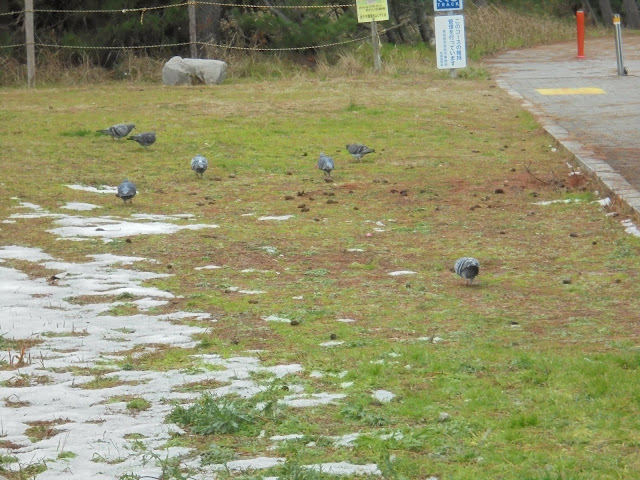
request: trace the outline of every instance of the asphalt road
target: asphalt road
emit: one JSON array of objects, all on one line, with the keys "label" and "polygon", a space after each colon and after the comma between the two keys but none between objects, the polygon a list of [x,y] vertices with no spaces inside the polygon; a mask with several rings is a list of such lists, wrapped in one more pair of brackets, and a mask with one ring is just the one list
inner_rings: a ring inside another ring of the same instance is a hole
[{"label": "asphalt road", "polygon": [[514,96],[522,99],[524,106],[533,113],[548,132],[573,153],[585,169],[596,174],[607,188],[640,214],[640,36],[622,33],[623,66],[627,68],[628,75],[618,75],[618,69],[614,37],[585,40],[585,58],[577,58],[577,42],[560,43],[528,49],[513,50],[502,53],[487,61],[487,65],[498,85]]}]

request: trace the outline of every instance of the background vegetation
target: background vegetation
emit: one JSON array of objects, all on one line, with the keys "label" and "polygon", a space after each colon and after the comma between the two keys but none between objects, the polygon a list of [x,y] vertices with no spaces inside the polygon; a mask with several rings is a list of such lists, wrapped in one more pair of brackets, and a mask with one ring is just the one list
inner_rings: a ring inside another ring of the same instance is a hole
[{"label": "background vegetation", "polygon": [[[621,227],[622,206],[604,211],[590,182],[569,183],[573,157],[550,138],[517,102],[497,88],[480,62],[472,62],[456,82],[434,68],[433,50],[424,42],[412,45],[384,43],[382,75],[371,75],[369,46],[315,52],[311,63],[293,55],[233,54],[228,82],[213,89],[199,86],[171,89],[157,86],[160,59],[119,53],[108,70],[89,55],[74,56],[75,69],[60,50],[40,50],[39,78],[44,85],[34,91],[14,87],[0,89],[0,171],[2,199],[18,198],[54,211],[70,201],[98,203],[106,215],[193,213],[199,221],[220,224],[215,236],[187,230],[169,237],[145,236],[111,242],[65,242],[47,232],[54,219],[44,218],[3,225],[1,243],[33,246],[65,261],[85,261],[89,254],[108,253],[152,258],[143,268],[174,275],[150,283],[175,294],[179,301],[152,313],[184,310],[211,313],[218,321],[191,349],[158,350],[104,365],[112,370],[200,371],[199,354],[242,355],[258,350],[263,364],[301,363],[305,372],[285,380],[260,379],[272,388],[250,401],[232,397],[216,403],[205,393],[192,405],[175,405],[168,420],[185,428],[165,445],[190,447],[189,463],[203,465],[262,455],[287,457],[287,463],[264,473],[286,479],[328,478],[300,466],[328,460],[378,464],[386,480],[427,478],[548,480],[635,479],[640,468],[637,452],[640,442],[638,286],[640,242]],[[575,30],[570,17],[535,16],[496,6],[468,9],[470,54],[474,58],[506,48],[570,38]],[[158,133],[158,141],[147,152],[132,143],[93,134],[95,130],[125,120]],[[345,389],[349,400],[320,408],[292,409],[278,404],[294,386],[308,393]],[[136,182],[141,194],[126,208],[119,199],[69,190],[64,184],[115,185],[126,176]],[[476,255],[483,265],[477,286],[468,287],[450,271],[456,257]],[[24,76],[18,58],[7,56],[0,71],[4,84],[23,84]],[[320,150],[336,158],[334,182],[326,184],[314,166]],[[343,144],[354,141],[367,143],[378,151],[358,164],[347,155]],[[195,152],[205,154],[212,164],[202,180],[195,179],[187,164]],[[186,478],[191,472],[177,458],[163,478]],[[31,478],[2,470],[13,461],[8,446],[0,459],[0,471],[11,478]],[[40,270],[10,259],[5,264],[44,280]],[[352,447],[337,447],[332,437],[360,433]],[[285,223],[255,222],[255,216],[293,214]],[[380,388],[397,395],[387,404],[371,397]],[[129,411],[146,410],[145,399],[127,399]],[[14,203],[0,201],[0,219],[10,216]],[[270,435],[303,435],[273,446]],[[231,286],[269,292],[245,297]],[[224,266],[212,272],[194,270],[209,262]],[[264,322],[264,318],[275,314],[297,322]],[[3,348],[13,348],[21,339],[1,339]],[[390,276],[397,270],[415,270],[414,276]],[[331,348],[319,345],[331,339],[343,342]],[[256,401],[271,407],[258,415]],[[121,480],[142,478],[135,470]],[[242,478],[222,471],[219,478]]]},{"label": "background vegetation", "polygon": [[[336,33],[337,40],[356,36],[364,40],[341,46],[290,52],[265,52],[213,47],[203,48],[203,57],[223,59],[229,66],[229,78],[322,74],[329,68],[338,67],[352,73],[360,73],[370,69],[372,55],[367,24],[355,25],[353,14],[348,12],[340,17],[345,23],[353,26],[355,31]],[[84,50],[37,47],[37,75],[39,84],[97,82],[111,79],[133,81],[158,80],[163,64],[169,56],[177,54],[188,56],[188,47],[155,48],[148,51],[115,49],[111,50]],[[572,18],[548,15],[534,16],[531,12],[493,5],[479,7],[469,4],[465,10],[468,58],[474,60],[507,48],[516,48],[569,39],[575,37],[575,23]],[[383,62],[387,70],[404,71],[418,68],[422,65],[430,65],[436,53],[431,41],[421,41],[419,28],[409,22],[401,28],[389,31],[402,36],[404,42],[390,41],[391,37],[383,35]],[[157,12],[146,12],[141,26],[139,13],[134,13],[129,28],[141,30],[135,34],[121,33],[132,46],[143,39],[145,44],[156,42],[189,41],[185,36],[168,38],[141,31],[161,24],[161,17],[187,12],[184,7]],[[24,48],[0,49],[0,70],[0,85],[23,85],[26,81],[26,67],[24,63]],[[78,38],[83,30],[76,25],[68,33],[75,38],[71,44],[101,45],[119,42],[115,34],[110,40],[97,34],[88,39]],[[591,26],[588,35],[603,35],[606,28]],[[304,42],[328,42],[329,37],[305,38]],[[276,19],[264,13],[256,17],[268,23]],[[228,41],[234,46],[239,42],[231,40],[246,37],[233,34]],[[94,14],[95,18],[109,19],[109,15]],[[181,35],[185,35],[186,19],[183,19]],[[120,24],[113,23],[104,28],[120,28]],[[300,44],[291,39],[284,44]],[[267,47],[281,44],[273,40]],[[333,25],[337,28],[342,22],[337,20]],[[405,22],[401,15],[397,23]],[[23,42],[19,37],[11,41]]]}]

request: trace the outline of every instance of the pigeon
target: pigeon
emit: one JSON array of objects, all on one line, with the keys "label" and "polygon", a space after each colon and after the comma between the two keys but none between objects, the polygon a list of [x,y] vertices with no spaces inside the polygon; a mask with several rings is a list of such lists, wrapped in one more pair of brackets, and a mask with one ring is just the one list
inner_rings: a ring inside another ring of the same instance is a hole
[{"label": "pigeon", "polygon": [[137,142],[142,146],[146,148],[151,145],[156,141],[156,136],[155,132],[145,132],[140,134],[128,137],[128,140],[133,140]]},{"label": "pigeon", "polygon": [[454,266],[454,270],[458,275],[467,280],[467,285],[471,285],[474,279],[479,273],[479,263],[477,259],[470,257],[461,257],[456,261]]},{"label": "pigeon", "polygon": [[334,160],[330,157],[326,156],[324,153],[320,153],[320,156],[317,164],[317,168],[325,172],[325,176],[331,176],[331,172],[334,168]]},{"label": "pigeon", "polygon": [[122,199],[126,204],[127,200],[132,204],[132,199],[137,193],[136,187],[133,183],[128,180],[124,180],[119,186],[118,184],[116,196]]},{"label": "pigeon", "polygon": [[97,130],[97,132],[112,136],[112,139],[120,139],[127,136],[135,127],[135,124],[128,123],[120,123],[112,126],[106,129],[101,130]]},{"label": "pigeon", "polygon": [[347,144],[346,147],[349,153],[359,162],[363,156],[369,153],[375,152],[375,150],[361,144]]},{"label": "pigeon", "polygon": [[206,170],[208,166],[208,162],[207,158],[199,154],[191,159],[191,169],[202,179],[203,174]]}]

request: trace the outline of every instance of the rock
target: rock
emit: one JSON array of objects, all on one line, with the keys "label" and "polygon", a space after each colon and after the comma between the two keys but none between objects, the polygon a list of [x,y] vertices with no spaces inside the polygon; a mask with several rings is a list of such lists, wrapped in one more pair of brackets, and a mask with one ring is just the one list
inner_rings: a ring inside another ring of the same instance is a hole
[{"label": "rock", "polygon": [[218,84],[223,82],[226,74],[227,64],[219,60],[182,58],[178,56],[174,56],[164,64],[162,75],[162,80],[164,85],[190,85],[199,83],[203,83],[207,85]]}]

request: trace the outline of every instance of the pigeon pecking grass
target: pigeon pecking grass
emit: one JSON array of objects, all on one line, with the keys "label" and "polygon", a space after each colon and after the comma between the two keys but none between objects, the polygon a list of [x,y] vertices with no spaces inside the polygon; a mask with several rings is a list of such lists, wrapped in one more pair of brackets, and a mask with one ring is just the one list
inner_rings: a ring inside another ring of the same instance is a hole
[{"label": "pigeon pecking grass", "polygon": [[202,179],[203,173],[207,170],[208,162],[207,158],[199,154],[191,159],[191,169]]},{"label": "pigeon pecking grass", "polygon": [[114,139],[118,140],[126,136],[135,128],[135,124],[129,123],[120,123],[112,126],[106,129],[97,130],[97,132],[109,135]]},{"label": "pigeon pecking grass", "polygon": [[467,285],[471,285],[474,279],[479,273],[480,266],[478,260],[472,257],[461,257],[455,262],[454,269],[455,273],[461,277],[467,279]]},{"label": "pigeon pecking grass", "polygon": [[375,152],[375,150],[361,144],[346,144],[346,148],[351,155],[359,162],[364,155]]},{"label": "pigeon pecking grass", "polygon": [[136,195],[137,191],[135,184],[134,184],[128,180],[124,180],[119,186],[118,184],[116,196],[122,199],[126,205],[126,202],[132,203],[132,198]]},{"label": "pigeon pecking grass", "polygon": [[128,137],[128,140],[133,140],[137,142],[142,146],[146,148],[156,142],[156,136],[155,132],[145,132],[140,134]]},{"label": "pigeon pecking grass", "polygon": [[325,153],[320,153],[319,159],[317,163],[317,168],[323,171],[326,176],[330,177],[331,173],[334,168],[334,160],[330,157],[324,154]]}]

